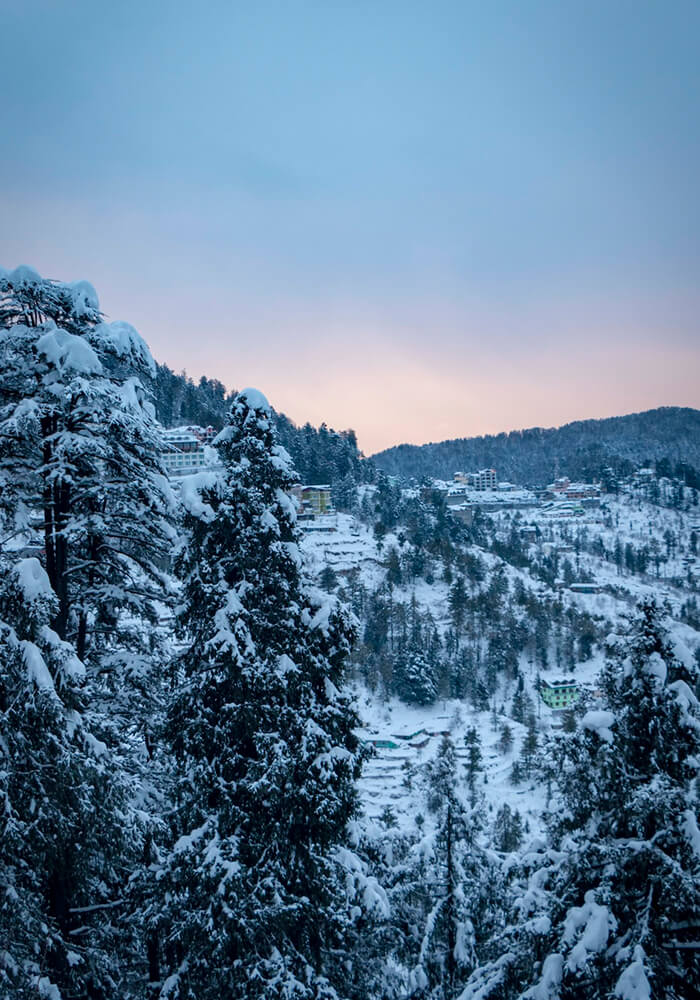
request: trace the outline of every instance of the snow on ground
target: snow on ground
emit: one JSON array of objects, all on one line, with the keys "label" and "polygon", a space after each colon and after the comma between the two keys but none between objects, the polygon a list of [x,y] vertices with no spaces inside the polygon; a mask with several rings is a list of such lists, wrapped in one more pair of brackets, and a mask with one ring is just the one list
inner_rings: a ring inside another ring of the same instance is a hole
[{"label": "snow on ground", "polygon": [[398,539],[392,534],[386,535],[383,544],[379,547],[372,532],[360,521],[348,514],[336,514],[334,531],[306,530],[302,536],[301,548],[308,571],[314,576],[320,574],[326,564],[340,575],[359,568],[363,584],[370,589],[379,587],[386,575],[385,562],[387,553],[392,547],[401,548]]},{"label": "snow on ground", "polygon": [[[378,747],[365,768],[359,787],[368,817],[376,820],[389,806],[401,828],[410,828],[419,812],[425,813],[424,796],[415,770],[435,755],[445,731],[450,733],[460,760],[466,760],[465,731],[473,725],[480,737],[483,769],[479,781],[484,794],[489,823],[504,803],[519,811],[534,837],[542,833],[542,813],[546,805],[546,788],[527,780],[516,786],[511,781],[512,764],[519,756],[526,729],[504,713],[498,715],[496,729],[492,712],[475,712],[468,703],[449,699],[425,708],[405,705],[395,698],[386,701],[358,685],[355,690],[362,721],[362,739],[392,742],[397,745]],[[616,537],[624,544],[655,546],[667,556],[667,535],[670,531],[676,539],[676,551],[660,569],[664,577],[682,577],[690,546],[690,534],[700,519],[697,512],[679,513],[624,494],[606,498],[602,507],[575,518],[558,518],[539,508],[521,512],[522,524],[536,524],[540,533],[530,550],[542,554],[564,548],[559,557],[570,561],[577,574],[585,575],[607,589],[599,594],[583,594],[554,590],[524,569],[516,568],[485,548],[476,550],[490,571],[501,565],[512,585],[518,579],[545,599],[557,597],[615,628],[640,597],[653,594],[668,598],[674,611],[691,592],[656,576],[653,564],[645,575],[630,574],[587,550],[598,537],[609,552],[614,549]],[[351,515],[338,514],[334,531],[305,531],[301,545],[308,571],[316,578],[327,564],[341,577],[355,570],[366,588],[375,590],[385,579],[387,554],[394,547],[401,552],[401,541],[389,533],[379,546],[371,530]],[[419,579],[395,588],[394,599],[408,603],[414,595],[421,608],[430,610],[441,632],[449,625],[448,586],[440,579],[430,584]],[[537,709],[539,745],[545,744],[559,724],[558,714],[543,704],[536,690],[537,672],[526,656],[521,656],[520,666],[526,689]],[[597,679],[605,659],[599,651],[590,660],[577,664],[573,678],[590,694],[594,711],[603,707],[597,702]],[[676,622],[676,632],[693,652],[700,644],[700,635],[692,627]],[[494,700],[497,707],[507,712],[514,692],[513,682],[502,685]],[[514,735],[511,749],[503,755],[498,745],[504,723]],[[496,529],[508,529],[512,513],[499,512],[491,517]],[[577,556],[572,543],[583,529],[585,541]],[[557,680],[561,672],[552,665],[541,676]]]},{"label": "snow on ground", "polygon": [[[425,814],[424,795],[417,779],[407,782],[407,772],[435,757],[444,732],[448,732],[455,745],[458,762],[463,763],[468,759],[464,739],[467,728],[475,727],[480,738],[483,770],[478,783],[485,796],[488,822],[492,822],[498,809],[505,803],[519,812],[529,823],[532,834],[540,833],[541,815],[545,805],[545,790],[529,780],[515,787],[510,779],[513,762],[517,759],[526,727],[504,716],[498,716],[499,728],[494,731],[491,713],[474,711],[466,703],[455,700],[440,701],[429,707],[409,706],[394,698],[384,703],[359,686],[355,692],[364,726],[361,734],[364,739],[386,740],[397,744],[396,748],[377,747],[375,754],[365,766],[359,785],[368,818],[377,819],[388,806],[393,810],[400,828],[412,829],[417,813]],[[504,755],[498,746],[502,723],[507,723],[514,736],[513,747]]]},{"label": "snow on ground", "polygon": [[[426,811],[419,782],[414,780],[411,788],[407,787],[407,770],[425,763],[436,754],[444,732],[450,732],[460,762],[466,759],[464,737],[466,728],[474,726],[479,734],[484,772],[479,778],[486,801],[489,821],[505,802],[529,821],[533,834],[539,832],[541,812],[544,806],[544,790],[530,781],[514,787],[510,779],[513,762],[517,759],[526,730],[524,726],[504,715],[498,715],[498,729],[494,730],[492,713],[474,711],[467,703],[456,700],[442,701],[425,708],[406,705],[394,697],[386,702],[359,686],[355,690],[363,726],[361,735],[364,740],[392,741],[397,747],[379,747],[366,765],[359,785],[367,815],[377,819],[387,807],[393,809],[400,827],[411,827],[417,813]],[[308,571],[316,577],[328,564],[340,575],[359,568],[362,583],[369,588],[377,588],[384,581],[386,556],[392,547],[402,548],[397,536],[387,534],[380,549],[371,531],[352,516],[338,514],[336,531],[309,531],[304,534],[301,545]],[[429,608],[440,628],[448,625],[448,586],[440,580],[430,584],[419,578],[413,584],[396,587],[395,599],[408,602],[414,594],[421,608]],[[513,747],[504,755],[497,746],[503,724],[508,724],[513,735]],[[534,673],[523,663],[526,688],[536,702]],[[554,719],[552,711],[542,704],[540,726],[549,731]],[[592,681],[600,668],[600,662],[592,662],[580,675],[581,680]],[[498,704],[509,702],[514,690],[513,686],[499,693]],[[480,551],[490,568],[500,563],[499,557]],[[507,566],[508,573],[532,582],[528,575]],[[411,739],[400,739],[411,734],[417,734]]]}]

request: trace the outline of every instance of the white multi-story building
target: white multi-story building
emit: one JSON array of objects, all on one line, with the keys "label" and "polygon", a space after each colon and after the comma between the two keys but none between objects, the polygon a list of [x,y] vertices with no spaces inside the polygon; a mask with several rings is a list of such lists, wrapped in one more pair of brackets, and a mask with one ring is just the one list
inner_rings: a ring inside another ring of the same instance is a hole
[{"label": "white multi-story building", "polygon": [[487,491],[496,490],[497,486],[497,477],[496,470],[492,469],[483,469],[478,472],[470,473],[457,472],[454,476],[455,482],[461,483],[472,489],[480,491]]},{"label": "white multi-story building", "polygon": [[161,458],[169,477],[185,475],[193,473],[207,465],[203,442],[190,428],[163,429]]}]

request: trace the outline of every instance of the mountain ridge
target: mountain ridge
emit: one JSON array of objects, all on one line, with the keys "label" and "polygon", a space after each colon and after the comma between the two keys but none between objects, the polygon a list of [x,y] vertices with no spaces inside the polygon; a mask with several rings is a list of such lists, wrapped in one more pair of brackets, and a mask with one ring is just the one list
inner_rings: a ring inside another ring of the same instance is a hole
[{"label": "mountain ridge", "polygon": [[686,464],[697,468],[700,464],[700,410],[689,407],[663,406],[644,411],[605,418],[580,420],[549,428],[533,427],[501,432],[497,434],[452,439],[420,445],[401,444],[372,455],[371,459],[381,471],[406,478],[451,478],[456,470],[470,471],[485,467],[495,467],[500,478],[531,484],[548,481],[558,472],[579,477],[599,477],[607,466],[620,475],[647,461],[656,462],[667,460],[671,465]]}]

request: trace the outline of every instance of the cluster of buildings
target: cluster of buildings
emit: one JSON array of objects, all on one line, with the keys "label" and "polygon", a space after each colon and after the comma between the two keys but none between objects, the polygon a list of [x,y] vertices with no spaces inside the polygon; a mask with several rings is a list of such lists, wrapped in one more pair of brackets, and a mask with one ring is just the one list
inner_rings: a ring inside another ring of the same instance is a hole
[{"label": "cluster of buildings", "polygon": [[466,523],[471,523],[476,508],[485,512],[495,512],[506,509],[510,510],[534,508],[540,505],[535,493],[508,482],[499,482],[496,469],[484,469],[473,473],[455,472],[453,482],[437,482],[421,491],[426,495],[436,491],[442,494],[453,516]]},{"label": "cluster of buildings", "polygon": [[597,484],[577,483],[573,483],[566,477],[560,477],[546,487],[546,492],[552,495],[554,499],[573,501],[578,500],[600,499],[600,488]]},{"label": "cluster of buildings", "polygon": [[[214,467],[218,464],[216,450],[210,447],[217,433],[216,428],[189,425],[162,430],[161,458],[169,478],[174,479],[191,475],[203,469]],[[332,530],[335,526],[335,513],[331,498],[331,486],[327,484],[314,485],[297,485],[292,488],[292,494],[298,501],[297,519],[302,527],[308,530]]]},{"label": "cluster of buildings", "polygon": [[[176,479],[194,474],[203,469],[214,467],[218,464],[216,450],[210,447],[217,433],[216,428],[189,425],[162,430],[161,458],[169,478]],[[335,513],[331,498],[331,488],[330,484],[300,485],[292,487],[292,494],[298,502],[297,520],[305,530],[332,530],[335,526]]]},{"label": "cluster of buildings", "polygon": [[[468,525],[472,523],[476,510],[487,513],[533,510],[539,510],[549,519],[557,519],[579,517],[600,506],[600,486],[596,484],[573,482],[567,477],[557,477],[554,482],[538,489],[530,489],[499,480],[495,469],[483,469],[476,472],[456,472],[452,482],[434,480],[431,485],[421,487],[421,497],[428,502],[433,493],[441,494],[452,516]],[[526,540],[536,541],[536,530],[532,527],[533,537]]]},{"label": "cluster of buildings", "polygon": [[566,477],[559,477],[540,493],[545,508],[551,517],[562,518],[580,516],[584,515],[587,509],[598,507],[600,503],[600,486],[596,484],[582,483],[573,483]]}]

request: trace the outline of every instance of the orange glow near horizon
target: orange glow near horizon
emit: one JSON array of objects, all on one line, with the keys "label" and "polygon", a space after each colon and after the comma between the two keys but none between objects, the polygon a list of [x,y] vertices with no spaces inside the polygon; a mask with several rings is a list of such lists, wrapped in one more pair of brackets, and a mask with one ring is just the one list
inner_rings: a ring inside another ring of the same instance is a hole
[{"label": "orange glow near horizon", "polygon": [[568,337],[565,349],[492,351],[487,344],[479,357],[468,343],[429,357],[423,345],[401,347],[371,334],[340,337],[336,333],[331,343],[289,351],[273,359],[249,348],[233,361],[216,357],[216,348],[202,344],[201,369],[193,370],[184,359],[169,359],[155,349],[155,355],[177,369],[184,366],[195,378],[204,373],[238,389],[251,384],[264,392],[273,406],[298,423],[325,424],[338,430],[353,428],[366,456],[400,443],[418,444],[540,426],[558,426],[574,420],[615,416],[665,405],[700,406],[697,352],[689,346],[659,347],[659,336],[639,340],[633,351],[610,335]]}]

